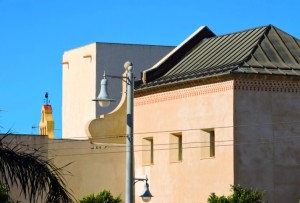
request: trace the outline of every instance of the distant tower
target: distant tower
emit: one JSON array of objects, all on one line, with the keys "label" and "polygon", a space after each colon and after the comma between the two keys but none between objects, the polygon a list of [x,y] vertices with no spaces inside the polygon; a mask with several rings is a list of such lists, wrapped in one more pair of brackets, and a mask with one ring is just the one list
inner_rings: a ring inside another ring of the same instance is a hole
[{"label": "distant tower", "polygon": [[49,103],[48,96],[48,92],[46,92],[45,97],[45,105],[42,106],[41,116],[41,120],[39,125],[40,131],[40,135],[47,135],[49,139],[54,139],[54,123],[52,115],[52,107]]}]

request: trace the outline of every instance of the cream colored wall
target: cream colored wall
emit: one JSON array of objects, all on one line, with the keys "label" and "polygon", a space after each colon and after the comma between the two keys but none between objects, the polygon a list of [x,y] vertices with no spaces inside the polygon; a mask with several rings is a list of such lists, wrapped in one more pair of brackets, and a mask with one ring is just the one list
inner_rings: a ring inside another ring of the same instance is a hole
[{"label": "cream colored wall", "polygon": [[[121,97],[121,80],[117,79],[113,79],[109,80],[109,95],[117,101],[108,108],[101,108],[94,102],[91,100],[96,98],[99,92],[100,84],[104,70],[107,74],[121,76],[124,71],[124,64],[128,59],[133,63],[135,76],[137,80],[140,79],[140,74],[142,70],[150,67],[165,55],[171,51],[174,47],[166,46],[136,45],[124,44],[102,43],[94,43],[71,50],[65,52],[63,56],[63,62],[68,62],[69,64],[62,64],[63,78],[62,113],[62,138],[79,139],[86,139],[85,127],[87,122],[111,111],[116,107]],[[91,54],[91,58],[85,58],[83,57]]]},{"label": "cream colored wall", "polygon": [[234,97],[235,108],[234,112],[235,132],[235,184],[240,184],[249,187],[257,187],[266,191],[266,197],[271,203],[296,202],[300,199],[300,141],[299,137],[300,127],[299,123],[300,113],[300,107],[299,103],[300,99],[300,82],[287,82],[282,79],[277,81],[255,80],[236,81],[236,89]]},{"label": "cream colored wall", "polygon": [[[233,82],[229,81],[210,85],[206,85],[136,98],[135,101],[135,167],[135,177],[142,178],[148,175],[150,186],[150,190],[153,195],[152,203],[170,202],[181,203],[198,203],[206,202],[210,193],[214,192],[219,195],[229,194],[230,184],[233,184],[233,147],[232,143],[233,137]],[[203,145],[201,135],[204,129],[210,129],[215,128],[216,149],[216,153],[215,157],[208,158],[201,155]],[[178,162],[170,162],[169,149],[170,133],[177,133],[182,132],[183,151],[182,154],[183,160]],[[142,159],[143,155],[142,146],[142,141],[144,137],[153,137],[154,147],[154,161],[153,165],[143,165]],[[138,183],[135,185],[136,193],[136,203],[142,202],[138,196],[142,191],[143,187],[143,183]]]},{"label": "cream colored wall", "polygon": [[[96,73],[96,42],[70,51],[65,52],[63,56],[63,62],[67,62],[70,64],[63,64],[62,67],[63,76],[62,105],[62,138],[81,139],[87,139],[84,131],[84,126],[87,121],[94,118],[96,109],[95,104],[91,100],[95,98],[96,86],[96,81],[95,77]],[[87,55],[91,55],[91,58],[83,58]]]},{"label": "cream colored wall", "polygon": [[122,199],[124,199],[125,189],[125,147],[123,146],[102,145],[101,147],[99,144],[97,149],[87,140],[71,140],[66,139],[62,140],[49,140],[49,158],[53,158],[54,163],[58,166],[64,166],[69,163],[72,163],[63,169],[71,173],[72,174],[65,173],[64,177],[65,177],[68,188],[71,190],[77,200],[81,199],[82,197],[92,193],[97,194],[104,189],[109,190],[115,196],[121,195]]}]

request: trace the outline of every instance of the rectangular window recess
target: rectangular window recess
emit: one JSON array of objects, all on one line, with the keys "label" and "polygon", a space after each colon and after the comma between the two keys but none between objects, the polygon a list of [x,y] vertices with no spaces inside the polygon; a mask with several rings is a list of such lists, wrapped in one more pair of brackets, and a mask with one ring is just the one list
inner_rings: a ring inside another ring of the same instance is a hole
[{"label": "rectangular window recess", "polygon": [[212,128],[208,128],[210,129],[202,129],[201,138],[201,158],[204,158],[215,157],[215,130]]},{"label": "rectangular window recess", "polygon": [[183,147],[182,149],[183,143],[182,136],[182,132],[178,132],[176,133],[172,133],[170,134],[169,143],[169,148],[170,158],[170,162],[179,162],[183,160]]},{"label": "rectangular window recess", "polygon": [[142,148],[142,159],[143,165],[152,165],[154,162],[154,148],[153,137],[145,137],[147,138],[143,138],[142,145],[143,145]]}]

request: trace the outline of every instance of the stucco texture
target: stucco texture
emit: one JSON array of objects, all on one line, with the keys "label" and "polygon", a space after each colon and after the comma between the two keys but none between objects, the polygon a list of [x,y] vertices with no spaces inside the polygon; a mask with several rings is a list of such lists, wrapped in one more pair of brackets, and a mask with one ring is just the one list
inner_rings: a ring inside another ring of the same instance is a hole
[{"label": "stucco texture", "polygon": [[[280,203],[285,202],[297,202],[300,198],[299,192],[300,190],[300,145],[299,138],[300,126],[298,121],[300,116],[299,96],[299,82],[277,81],[253,81],[237,81],[237,89],[234,94],[234,120],[235,124],[234,133],[235,144],[234,169],[234,183],[248,187],[252,187],[266,190],[266,194],[265,198],[270,202]],[[256,88],[249,88],[255,84]]]},{"label": "stucco texture", "polygon": [[[183,89],[141,97],[135,99],[135,146],[136,176],[141,177],[149,176],[150,190],[154,196],[151,202],[155,203],[164,202],[187,203],[206,202],[209,195],[212,191],[220,195],[229,193],[230,184],[234,182],[233,165],[233,96],[232,81],[226,81],[228,82]],[[170,133],[182,133],[182,160],[175,162],[170,159],[170,148],[174,148],[170,142]],[[207,129],[215,131],[215,156],[211,157],[207,157],[203,153],[207,147],[208,142],[203,142],[203,134]],[[143,153],[147,153],[141,148],[143,138],[153,137],[153,164],[143,164]],[[136,203],[142,202],[137,196],[142,191],[140,186],[136,186]]]},{"label": "stucco texture", "polygon": [[104,189],[109,190],[114,196],[121,195],[122,199],[124,199],[125,189],[125,147],[121,145],[93,145],[87,140],[71,140],[66,139],[62,140],[49,140],[48,149],[49,147],[48,157],[52,159],[57,166],[63,166],[68,165],[64,168],[65,172],[64,177],[68,188],[77,200],[82,199],[82,197],[93,193],[97,194]]}]

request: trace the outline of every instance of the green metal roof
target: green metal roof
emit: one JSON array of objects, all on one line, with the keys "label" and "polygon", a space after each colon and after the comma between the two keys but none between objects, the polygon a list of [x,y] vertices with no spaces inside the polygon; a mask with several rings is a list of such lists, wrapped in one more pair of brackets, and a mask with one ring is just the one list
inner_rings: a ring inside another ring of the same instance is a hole
[{"label": "green metal roof", "polygon": [[210,77],[218,75],[238,73],[253,74],[262,74],[285,75],[300,76],[300,41],[294,37],[271,25],[219,36],[211,36],[206,38],[202,38],[195,43],[184,55],[180,60],[173,63],[169,63],[168,67],[164,66],[145,71],[146,83],[140,85],[136,88],[141,88],[154,86],[204,77]]}]

